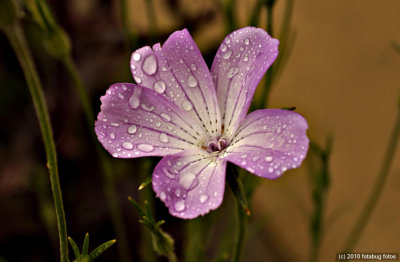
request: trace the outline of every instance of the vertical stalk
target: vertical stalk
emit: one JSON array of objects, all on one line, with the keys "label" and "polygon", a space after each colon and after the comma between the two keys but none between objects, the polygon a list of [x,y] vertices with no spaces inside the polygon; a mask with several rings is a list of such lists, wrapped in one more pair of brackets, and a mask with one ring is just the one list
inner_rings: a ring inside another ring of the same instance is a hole
[{"label": "vertical stalk", "polygon": [[34,105],[36,114],[38,118],[47,157],[47,167],[49,170],[51,186],[56,215],[59,234],[60,248],[60,258],[61,262],[68,262],[68,249],[67,232],[64,209],[62,200],[62,196],[59,179],[56,151],[53,137],[53,133],[50,121],[49,113],[47,107],[41,83],[35,68],[21,25],[18,22],[3,28],[16,54],[22,69],[30,91]]},{"label": "vertical stalk", "polygon": [[[262,100],[261,102],[260,109],[263,109],[268,107],[269,97],[272,84],[272,79],[274,76],[273,72],[274,66],[275,65],[271,65],[271,67],[267,70],[266,74],[265,85],[261,96]],[[275,0],[270,0],[266,2],[267,18],[267,24],[266,26],[268,34],[272,37],[274,36],[273,29],[273,10],[275,2]]]},{"label": "vertical stalk", "polygon": [[115,184],[111,164],[109,158],[105,154],[97,141],[94,131],[94,115],[88,93],[87,92],[78,73],[77,67],[69,54],[62,59],[62,62],[66,68],[69,75],[73,82],[83,107],[83,110],[87,121],[91,136],[96,146],[96,151],[101,163],[103,178],[103,189],[107,199],[112,223],[116,232],[118,240],[118,248],[119,256],[121,261],[130,261],[129,249],[128,248],[126,233],[120,208],[118,204],[117,195],[115,191]]},{"label": "vertical stalk", "polygon": [[400,132],[400,101],[399,101],[396,121],[394,126],[392,132],[381,167],[373,187],[369,196],[349,236],[344,246],[343,251],[346,252],[351,252],[355,246],[367,224],[370,217],[377,203],[382,192],[389,173],[390,168],[394,158],[395,152],[397,145]]},{"label": "vertical stalk", "polygon": [[241,253],[244,240],[244,238],[246,230],[246,224],[247,220],[246,215],[242,207],[238,202],[237,204],[237,209],[236,207],[237,215],[237,229],[235,243],[234,251],[232,259],[232,262],[239,262],[240,260]]}]

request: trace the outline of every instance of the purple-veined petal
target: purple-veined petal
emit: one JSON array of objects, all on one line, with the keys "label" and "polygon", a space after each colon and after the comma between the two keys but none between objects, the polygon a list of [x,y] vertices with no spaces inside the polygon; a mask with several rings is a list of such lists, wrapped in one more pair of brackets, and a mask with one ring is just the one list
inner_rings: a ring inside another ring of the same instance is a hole
[{"label": "purple-veined petal", "polygon": [[206,136],[199,125],[189,115],[163,96],[153,90],[132,84],[124,83],[122,84],[114,84],[107,90],[106,95],[101,98],[101,111],[95,124],[95,130],[99,140],[102,144],[114,157],[127,158],[131,158],[145,156],[162,156],[176,153],[189,148],[198,147],[198,145]]},{"label": "purple-veined petal", "polygon": [[153,173],[152,183],[153,188],[157,195],[165,204],[169,209],[170,214],[181,218],[190,219],[207,213],[219,207],[222,202],[224,193],[225,181],[226,161],[219,160],[216,155],[212,155],[202,150],[199,149],[195,150],[189,150],[173,155],[164,157],[158,164]]},{"label": "purple-veined petal", "polygon": [[241,124],[225,153],[224,159],[234,163],[250,172],[262,177],[273,179],[278,177],[286,170],[299,167],[306,155],[309,144],[309,140],[306,135],[306,131],[308,127],[306,120],[300,115],[292,111],[277,109],[265,109],[255,111],[246,116],[244,120]]},{"label": "purple-veined petal", "polygon": [[212,137],[216,136],[220,133],[221,127],[221,119],[214,85],[208,68],[197,46],[187,30],[175,31],[167,40],[162,47],[158,44],[154,45],[152,49],[147,46],[137,50],[132,54],[131,61],[131,68],[135,81],[142,86],[153,89],[160,94],[168,98],[198,121],[204,130]]},{"label": "purple-veined petal", "polygon": [[250,27],[246,27],[233,32],[227,36],[220,46],[213,63],[211,70],[217,91],[217,95],[225,134],[231,138],[245,116],[250,104],[257,85],[266,71],[276,58],[278,54],[278,47],[279,41],[269,36],[263,29]]}]

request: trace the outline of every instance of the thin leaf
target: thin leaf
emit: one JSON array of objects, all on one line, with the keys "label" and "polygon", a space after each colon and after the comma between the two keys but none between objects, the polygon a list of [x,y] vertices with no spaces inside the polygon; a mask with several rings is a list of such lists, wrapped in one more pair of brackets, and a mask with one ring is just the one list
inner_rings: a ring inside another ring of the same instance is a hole
[{"label": "thin leaf", "polygon": [[89,233],[86,233],[83,244],[82,251],[82,256],[86,256],[88,254],[89,240]]},{"label": "thin leaf", "polygon": [[132,197],[128,196],[128,199],[130,203],[134,206],[138,213],[139,213],[140,217],[144,219],[146,217],[146,213],[143,210],[139,205]]},{"label": "thin leaf", "polygon": [[103,245],[98,246],[95,250],[90,253],[89,257],[90,261],[92,261],[98,257],[101,254],[113,245],[116,241],[117,240],[111,240],[107,242],[102,244]]},{"label": "thin leaf", "polygon": [[146,181],[143,181],[140,185],[138,189],[141,190],[145,188],[147,186],[152,182],[152,177],[151,175],[149,176],[144,180]]},{"label": "thin leaf", "polygon": [[68,237],[68,240],[74,252],[75,256],[75,258],[78,258],[80,256],[80,252],[78,247],[74,240],[70,237]]}]

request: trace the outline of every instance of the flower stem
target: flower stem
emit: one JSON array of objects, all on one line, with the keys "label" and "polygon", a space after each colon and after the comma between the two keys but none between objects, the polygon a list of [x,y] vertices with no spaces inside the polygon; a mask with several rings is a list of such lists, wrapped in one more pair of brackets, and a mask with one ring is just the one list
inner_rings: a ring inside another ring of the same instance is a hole
[{"label": "flower stem", "polygon": [[344,246],[343,251],[346,252],[351,252],[355,246],[368,222],[369,219],[377,203],[382,192],[389,173],[390,168],[394,157],[397,144],[400,132],[400,102],[398,106],[398,111],[396,120],[387,148],[382,164],[381,168],[379,172],[371,192],[351,232]]},{"label": "flower stem", "polygon": [[93,128],[94,124],[94,114],[89,96],[79,75],[75,64],[70,55],[66,55],[62,60],[62,62],[66,68],[69,75],[72,80],[77,92],[82,105],[83,109],[88,125],[92,139],[96,147],[97,154],[100,160],[103,176],[103,189],[107,199],[112,223],[117,235],[118,241],[118,248],[119,256],[121,261],[131,261],[127,242],[126,231],[124,225],[115,190],[115,182],[113,176],[113,172],[109,158],[104,152],[97,141]]},{"label": "flower stem", "polygon": [[240,203],[237,203],[237,209],[236,207],[237,217],[237,229],[235,242],[234,251],[232,259],[232,262],[239,262],[241,254],[243,242],[244,242],[244,238],[246,230],[246,224],[247,220],[246,215]]},{"label": "flower stem", "polygon": [[49,113],[43,92],[41,83],[35,68],[21,25],[18,22],[3,28],[16,54],[21,66],[31,94],[35,109],[38,118],[47,157],[47,167],[49,170],[51,186],[56,215],[59,234],[60,248],[60,257],[61,262],[68,262],[68,246],[66,222],[59,179],[56,151],[53,137],[53,133],[50,121]]}]

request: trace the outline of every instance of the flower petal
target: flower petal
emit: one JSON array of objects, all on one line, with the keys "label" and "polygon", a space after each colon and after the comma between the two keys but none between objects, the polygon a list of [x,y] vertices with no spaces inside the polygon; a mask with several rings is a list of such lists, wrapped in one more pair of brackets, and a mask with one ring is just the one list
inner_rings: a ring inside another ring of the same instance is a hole
[{"label": "flower petal", "polygon": [[217,53],[212,66],[211,71],[214,78],[222,119],[224,126],[224,132],[231,138],[245,116],[250,104],[257,85],[266,71],[276,58],[278,54],[278,47],[279,41],[269,36],[263,29],[250,27],[246,27],[233,32],[227,36],[221,45]]},{"label": "flower petal", "polygon": [[203,139],[205,135],[199,125],[189,115],[163,96],[153,90],[132,84],[124,83],[126,84],[114,84],[107,90],[106,95],[101,98],[102,103],[101,107],[101,111],[95,124],[95,130],[99,140],[102,144],[114,157],[127,158],[131,158],[145,156],[162,156],[179,152],[189,148],[196,147]]},{"label": "flower petal", "polygon": [[227,149],[224,156],[225,159],[234,163],[250,172],[262,177],[274,179],[278,177],[288,169],[297,168],[301,163],[305,157],[309,146],[309,140],[306,135],[306,131],[308,127],[306,120],[300,115],[292,111],[276,109],[266,109],[251,112],[241,124],[234,138]]},{"label": "flower petal", "polygon": [[164,157],[158,164],[154,170],[152,179],[153,189],[157,195],[166,205],[169,209],[170,214],[181,218],[190,219],[207,213],[219,207],[222,202],[224,193],[226,162],[220,160],[204,151],[198,149],[183,152],[173,155]]},{"label": "flower petal", "polygon": [[131,67],[134,78],[137,84],[153,89],[157,92],[168,98],[198,121],[202,127],[211,137],[220,133],[221,125],[220,113],[214,86],[209,70],[200,52],[188,31],[184,30],[174,32],[168,39],[161,48],[159,44],[154,45],[152,50],[148,45],[136,51],[132,54],[131,63]]}]

